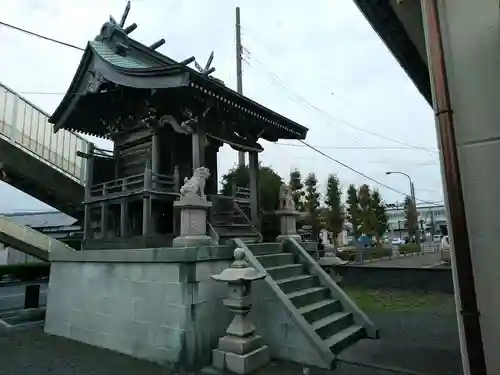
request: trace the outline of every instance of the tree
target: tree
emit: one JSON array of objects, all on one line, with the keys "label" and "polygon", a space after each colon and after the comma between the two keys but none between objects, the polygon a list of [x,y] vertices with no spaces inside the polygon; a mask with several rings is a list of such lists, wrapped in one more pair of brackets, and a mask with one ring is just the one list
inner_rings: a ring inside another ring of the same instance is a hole
[{"label": "tree", "polygon": [[[259,197],[260,209],[262,216],[262,220],[261,231],[265,241],[274,241],[280,233],[279,219],[274,215],[274,211],[278,208],[279,200],[279,193],[283,180],[271,167],[259,165]],[[233,192],[233,186],[249,186],[249,178],[248,167],[237,167],[235,166],[222,176],[222,183],[221,194],[227,196],[232,196]]]},{"label": "tree", "polygon": [[404,201],[405,221],[405,226],[407,230],[410,237],[412,237],[415,235],[418,228],[418,216],[416,208],[412,199],[410,196],[406,196]]},{"label": "tree", "polygon": [[328,176],[325,203],[327,205],[326,220],[327,229],[333,233],[334,239],[342,231],[345,218],[345,213],[344,206],[341,201],[342,195],[342,188],[339,181],[338,177],[332,174]]},{"label": "tree", "polygon": [[347,198],[346,202],[347,206],[347,217],[348,221],[352,224],[352,230],[355,238],[357,239],[358,237],[360,222],[360,213],[359,206],[358,193],[356,188],[354,184],[350,184],[347,193]]},{"label": "tree", "polygon": [[302,198],[305,194],[303,190],[304,184],[303,186],[301,172],[297,170],[290,172],[290,179],[289,184],[291,188],[292,197],[295,203],[295,206],[298,211],[304,211],[304,206]]},{"label": "tree", "polygon": [[318,209],[320,205],[320,195],[317,191],[317,185],[318,181],[314,173],[309,173],[305,181],[305,200],[304,207],[307,214],[307,222],[312,228],[313,235],[317,236],[319,229],[319,225]]},{"label": "tree", "polygon": [[379,191],[375,189],[372,193],[371,197],[372,203],[371,205],[375,215],[375,234],[377,237],[377,242],[383,236],[387,229],[388,217],[386,213],[385,206]]},{"label": "tree", "polygon": [[372,206],[372,201],[371,190],[368,184],[364,184],[359,188],[358,195],[360,214],[360,228],[362,233],[372,237],[375,233],[376,219],[375,213]]}]

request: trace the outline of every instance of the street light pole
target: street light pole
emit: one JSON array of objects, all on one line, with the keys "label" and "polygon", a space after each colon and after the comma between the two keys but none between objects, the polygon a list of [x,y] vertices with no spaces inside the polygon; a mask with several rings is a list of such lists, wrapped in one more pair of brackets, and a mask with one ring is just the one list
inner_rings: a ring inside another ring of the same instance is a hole
[{"label": "street light pole", "polygon": [[[409,181],[410,187],[410,196],[411,200],[413,203],[415,210],[418,216],[416,204],[415,191],[413,182],[411,178],[407,173],[396,171],[389,171],[385,173],[387,174],[385,175],[398,174],[403,175],[407,177]],[[416,242],[419,243],[420,241],[418,234],[416,237]],[[418,226],[418,217],[417,219],[417,234],[419,229]]]}]

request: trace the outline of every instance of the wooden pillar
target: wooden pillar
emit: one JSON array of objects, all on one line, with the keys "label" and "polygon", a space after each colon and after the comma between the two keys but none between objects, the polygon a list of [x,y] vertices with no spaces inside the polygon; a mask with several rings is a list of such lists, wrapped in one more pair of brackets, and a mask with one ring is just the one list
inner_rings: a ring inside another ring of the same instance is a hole
[{"label": "wooden pillar", "polygon": [[198,123],[198,126],[196,130],[192,135],[192,149],[193,171],[200,167],[203,167],[205,163],[205,130],[201,123]]},{"label": "wooden pillar", "polygon": [[[94,144],[89,141],[85,154],[86,173],[85,180],[85,201],[88,202],[91,196],[91,188],[93,183],[94,167]],[[92,229],[91,216],[91,209],[89,203],[84,203],[84,232],[83,237],[84,241],[91,238],[91,234]]]},{"label": "wooden pillar", "polygon": [[[128,237],[129,233],[128,232],[129,225],[128,220],[128,203],[127,198],[123,198],[121,201],[120,218],[120,236],[123,237]],[[126,193],[126,179],[123,180],[122,191]]]},{"label": "wooden pillar", "polygon": [[152,173],[157,174],[161,173],[160,172],[160,142],[158,134],[154,133],[152,136],[151,160],[151,167]]},{"label": "wooden pillar", "polygon": [[[100,204],[101,212],[100,224],[101,230],[102,238],[106,238],[107,236],[108,229],[109,213],[108,204],[105,200]],[[105,182],[103,185],[102,195],[104,198],[107,194],[107,185]]]},{"label": "wooden pillar", "polygon": [[114,178],[117,179],[119,178],[120,162],[119,157],[120,151],[118,146],[117,145],[116,141],[114,141],[113,149],[114,173]]},{"label": "wooden pillar", "polygon": [[259,196],[259,183],[258,179],[259,175],[259,170],[258,153],[255,151],[250,151],[249,154],[249,173],[250,187],[249,185],[250,193],[250,201],[251,215],[251,219],[256,228],[260,231]]},{"label": "wooden pillar", "polygon": [[[159,136],[156,132],[152,135],[151,158],[151,162],[152,184],[152,189],[155,190],[160,187],[155,183],[157,178],[156,175],[160,173],[160,140]],[[150,204],[150,210],[151,220],[150,225],[153,230],[156,230],[158,222],[159,212],[156,207]]]},{"label": "wooden pillar", "polygon": [[152,176],[150,166],[146,166],[144,174],[144,182],[143,205],[143,223],[142,230],[143,236],[148,236],[150,232],[151,224],[151,194],[150,194],[152,182],[151,180]]},{"label": "wooden pillar", "polygon": [[210,146],[206,147],[206,158],[205,165],[210,171],[210,177],[207,182],[207,190],[209,195],[217,195],[218,191],[218,152],[220,145],[213,143],[211,143]]}]

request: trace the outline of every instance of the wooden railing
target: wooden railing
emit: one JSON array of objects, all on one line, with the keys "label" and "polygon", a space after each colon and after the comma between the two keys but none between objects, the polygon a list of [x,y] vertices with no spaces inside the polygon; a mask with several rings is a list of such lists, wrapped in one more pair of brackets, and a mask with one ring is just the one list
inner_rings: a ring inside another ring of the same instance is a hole
[{"label": "wooden railing", "polygon": [[93,185],[90,190],[90,198],[99,197],[107,197],[127,192],[139,191],[143,189],[145,180],[145,174],[137,174],[139,175],[134,175],[123,178],[107,181],[106,182]]},{"label": "wooden railing", "polygon": [[180,181],[177,173],[172,176],[165,175],[154,173],[148,168],[146,168],[144,173],[113,180],[107,181],[103,183],[96,184],[91,187],[89,200],[99,200],[119,197],[139,193],[144,191],[148,191],[152,193],[159,194],[178,195],[180,188]]},{"label": "wooden railing", "polygon": [[232,195],[235,201],[241,203],[250,203],[250,195],[251,197],[250,189],[246,187],[240,186],[233,184],[232,189]]}]

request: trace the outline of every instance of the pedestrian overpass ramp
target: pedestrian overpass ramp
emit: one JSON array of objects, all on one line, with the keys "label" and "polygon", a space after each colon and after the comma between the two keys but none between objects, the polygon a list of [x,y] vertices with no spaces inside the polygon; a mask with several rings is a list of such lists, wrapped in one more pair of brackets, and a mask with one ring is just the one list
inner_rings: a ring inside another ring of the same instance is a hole
[{"label": "pedestrian overpass ramp", "polygon": [[77,156],[77,152],[86,152],[88,141],[73,132],[62,130],[54,133],[52,124],[48,122],[49,115],[44,112],[12,90],[0,83],[0,163],[6,175],[5,179],[0,171],[0,178],[11,185],[41,201],[73,217],[79,212],[84,195],[84,182],[85,169],[84,160]]},{"label": "pedestrian overpass ramp", "polygon": [[0,242],[26,253],[40,260],[49,261],[49,253],[52,251],[75,251],[74,249],[64,243],[31,228],[21,225],[15,223],[4,216],[0,215]]}]

